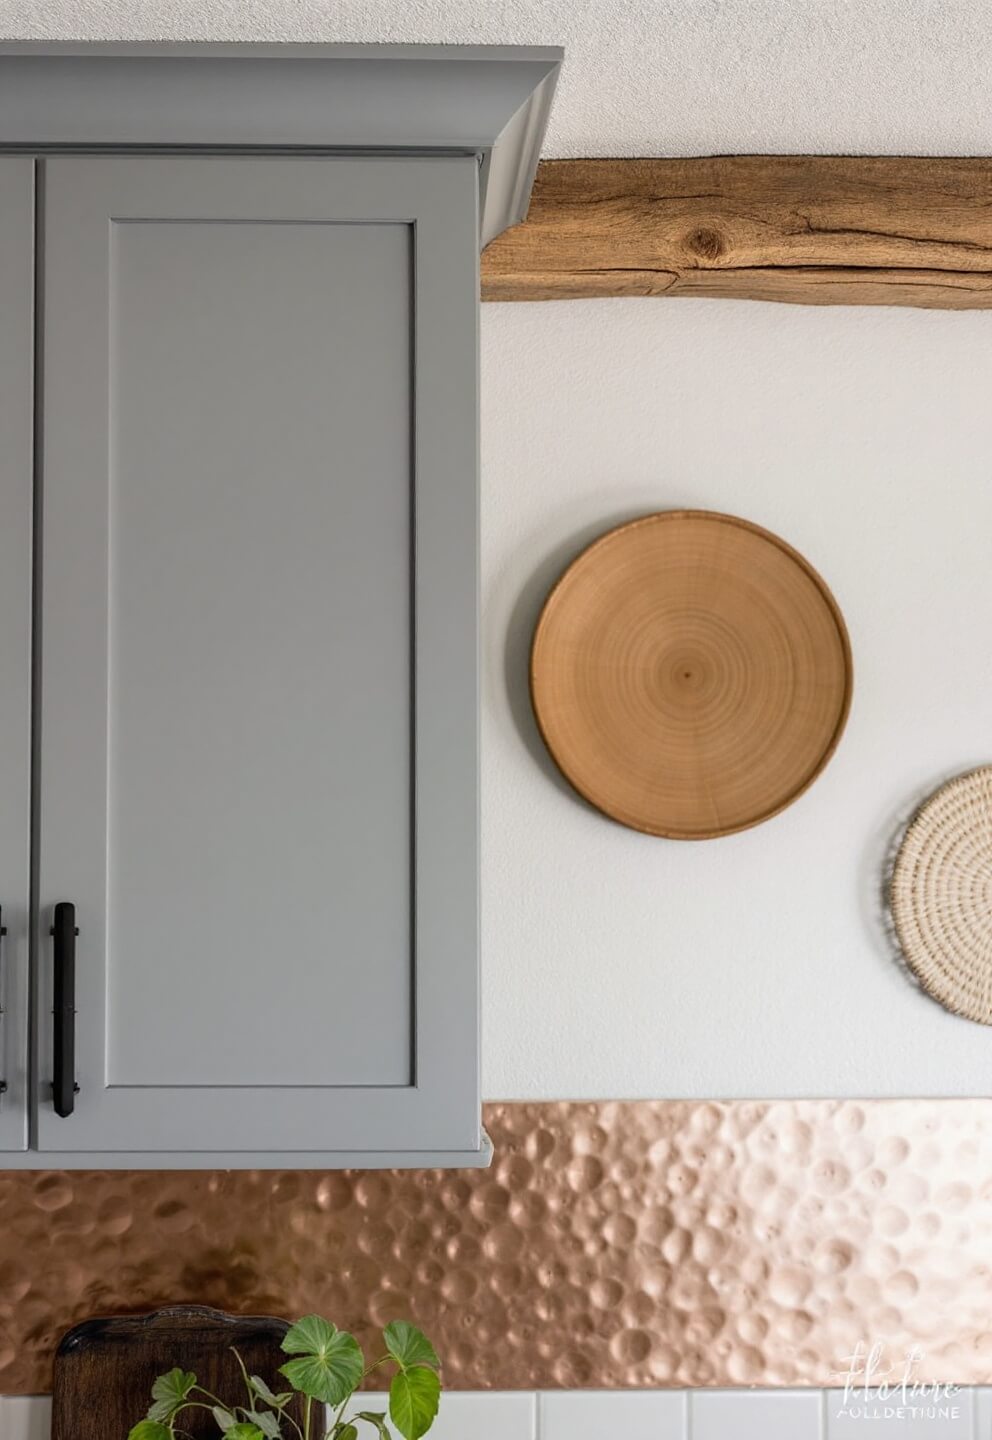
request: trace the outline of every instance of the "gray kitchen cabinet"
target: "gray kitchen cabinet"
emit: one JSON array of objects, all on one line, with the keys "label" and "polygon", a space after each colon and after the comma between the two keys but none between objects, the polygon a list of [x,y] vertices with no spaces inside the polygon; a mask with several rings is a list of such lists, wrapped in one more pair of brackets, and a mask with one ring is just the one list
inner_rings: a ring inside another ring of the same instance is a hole
[{"label": "gray kitchen cabinet", "polygon": [[[40,947],[56,903],[73,902],[79,931],[74,1070],[80,1089],[71,1117],[39,1108],[39,1150],[251,1151],[257,1143],[299,1152],[355,1150],[478,1150],[475,930],[475,315],[477,287],[477,167],[472,159],[185,157],[50,158],[44,175],[44,462],[39,846]],[[49,1071],[53,965],[41,964],[39,1055]]]},{"label": "gray kitchen cabinet", "polygon": [[[458,57],[300,48],[291,58],[232,47],[51,53],[0,53],[0,140],[19,147],[39,133],[35,158],[1,158],[0,289],[10,306],[0,363],[11,375],[0,406],[4,500],[20,531],[3,535],[4,653],[22,686],[0,692],[9,808],[3,814],[4,984],[17,1003],[0,1032],[9,1076],[0,1116],[5,1165],[485,1164],[478,1083],[477,346],[479,238],[518,217],[526,198],[557,60],[541,58],[520,113],[528,52],[467,52]],[[440,78],[470,115],[473,65],[485,86],[513,90],[501,143],[431,135],[422,93]],[[368,103],[383,67],[398,112],[363,139],[346,128],[361,68]],[[39,561],[34,577],[33,826],[28,826],[32,443]],[[266,103],[274,154],[250,101],[267,77],[286,104]],[[32,1021],[28,1022],[28,853],[33,855]],[[162,148],[138,154],[122,138],[157,124]],[[58,143],[59,106],[76,117],[79,154]],[[334,103],[321,121],[310,85],[322,72]],[[313,145],[318,123],[339,144]],[[197,146],[169,126],[197,126]]]},{"label": "gray kitchen cabinet", "polygon": [[25,1151],[28,1138],[29,1082],[28,1078],[29,932],[31,697],[33,388],[32,330],[33,324],[34,189],[32,160],[0,155],[0,492],[4,498],[0,531],[0,925],[5,933],[0,934],[0,1152]]}]

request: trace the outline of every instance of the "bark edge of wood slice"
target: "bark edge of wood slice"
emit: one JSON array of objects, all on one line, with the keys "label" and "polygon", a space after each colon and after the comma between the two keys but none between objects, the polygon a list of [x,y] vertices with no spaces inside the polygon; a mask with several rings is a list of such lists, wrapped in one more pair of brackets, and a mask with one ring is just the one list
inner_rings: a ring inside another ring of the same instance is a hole
[{"label": "bark edge of wood slice", "polygon": [[538,620],[531,651],[530,688],[537,724],[553,760],[574,789],[600,812],[635,830],[669,839],[711,839],[733,834],[772,818],[798,798],[821,773],[840,742],[854,691],[851,649],[843,616],[829,588],[809,562],[784,540],[750,521],[715,511],[671,510],[646,515],[607,531],[579,554],[552,588]]}]

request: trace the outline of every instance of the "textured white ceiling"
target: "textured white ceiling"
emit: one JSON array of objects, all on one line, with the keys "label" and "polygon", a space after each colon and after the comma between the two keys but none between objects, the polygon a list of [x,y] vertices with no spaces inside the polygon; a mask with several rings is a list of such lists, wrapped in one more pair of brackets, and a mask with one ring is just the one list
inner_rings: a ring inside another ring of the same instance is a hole
[{"label": "textured white ceiling", "polygon": [[567,47],[566,65],[546,145],[547,155],[694,154],[753,151],[968,154],[992,152],[992,7],[987,0],[387,0],[4,0],[0,0],[0,34],[7,38],[233,39],[530,43],[559,43]]}]

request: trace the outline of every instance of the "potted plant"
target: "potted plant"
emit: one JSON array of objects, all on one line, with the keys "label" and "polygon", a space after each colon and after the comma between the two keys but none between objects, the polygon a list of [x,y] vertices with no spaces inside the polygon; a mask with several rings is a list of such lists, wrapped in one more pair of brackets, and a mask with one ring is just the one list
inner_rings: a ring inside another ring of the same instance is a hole
[{"label": "potted plant", "polygon": [[[293,1324],[281,1342],[288,1359],[278,1370],[289,1386],[278,1392],[257,1375],[249,1374],[237,1350],[233,1350],[242,1372],[244,1391],[241,1403],[213,1395],[198,1384],[196,1374],[177,1367],[155,1379],[148,1415],[130,1429],[128,1440],[175,1440],[186,1435],[181,1423],[184,1413],[197,1410],[210,1412],[223,1440],[358,1440],[358,1421],[378,1432],[378,1440],[393,1440],[390,1421],[405,1440],[420,1440],[434,1421],[440,1396],[439,1361],[431,1342],[411,1323],[400,1320],[389,1323],[382,1332],[385,1353],[368,1365],[356,1339],[321,1317],[311,1314]],[[388,1395],[388,1410],[354,1409],[355,1395],[365,1378],[383,1366],[394,1367]],[[302,1396],[302,1421],[295,1419],[289,1408]],[[332,1416],[327,1424],[324,1407],[329,1407]]]}]

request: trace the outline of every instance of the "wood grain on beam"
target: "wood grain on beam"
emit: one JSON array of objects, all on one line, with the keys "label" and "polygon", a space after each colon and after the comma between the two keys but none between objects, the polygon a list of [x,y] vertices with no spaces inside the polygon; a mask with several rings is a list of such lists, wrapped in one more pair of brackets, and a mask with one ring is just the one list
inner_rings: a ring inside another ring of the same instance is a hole
[{"label": "wood grain on beam", "polygon": [[537,300],[621,296],[708,296],[818,304],[874,304],[964,309],[992,307],[992,159],[953,158],[736,156],[686,159],[552,160],[541,163],[527,220],[496,239],[482,255],[484,300]]}]

